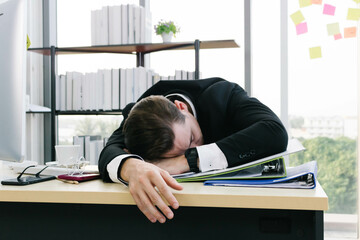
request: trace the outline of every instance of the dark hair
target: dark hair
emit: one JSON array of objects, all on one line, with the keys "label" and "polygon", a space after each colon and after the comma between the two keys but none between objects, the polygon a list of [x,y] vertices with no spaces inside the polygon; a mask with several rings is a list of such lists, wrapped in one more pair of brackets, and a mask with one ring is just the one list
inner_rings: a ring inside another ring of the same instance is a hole
[{"label": "dark hair", "polygon": [[127,148],[131,153],[140,155],[140,156],[149,161],[157,160],[161,159],[161,156],[173,148],[175,136],[172,127],[174,123],[185,123],[185,117],[174,104],[163,96],[150,96],[141,100],[134,106],[124,124],[124,129],[125,143]]}]

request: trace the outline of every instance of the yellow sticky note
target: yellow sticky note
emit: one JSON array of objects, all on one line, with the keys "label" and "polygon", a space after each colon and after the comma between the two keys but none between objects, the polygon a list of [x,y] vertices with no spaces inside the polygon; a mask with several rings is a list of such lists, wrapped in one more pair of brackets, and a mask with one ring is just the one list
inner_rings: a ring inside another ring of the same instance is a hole
[{"label": "yellow sticky note", "polygon": [[309,49],[310,55],[310,59],[321,58],[322,56],[321,49],[320,45],[319,47],[314,47]]},{"label": "yellow sticky note", "polygon": [[31,42],[28,35],[27,36],[27,49],[30,47],[31,43]]},{"label": "yellow sticky note", "polygon": [[355,21],[359,20],[360,16],[360,9],[356,8],[349,8],[348,11],[347,20],[355,20]]},{"label": "yellow sticky note", "polygon": [[309,6],[313,3],[312,2],[311,0],[299,0],[299,4],[301,8],[304,7]]},{"label": "yellow sticky note", "polygon": [[353,0],[354,2],[359,3],[360,3],[360,0]]},{"label": "yellow sticky note", "polygon": [[334,23],[332,24],[327,24],[327,29],[329,37],[330,36],[335,35],[340,33],[340,30],[339,23]]},{"label": "yellow sticky note", "polygon": [[344,38],[351,38],[356,37],[357,28],[355,27],[347,27],[349,28],[344,28]]},{"label": "yellow sticky note", "polygon": [[296,12],[291,15],[290,16],[293,21],[295,25],[297,25],[306,19],[304,17],[300,10]]}]

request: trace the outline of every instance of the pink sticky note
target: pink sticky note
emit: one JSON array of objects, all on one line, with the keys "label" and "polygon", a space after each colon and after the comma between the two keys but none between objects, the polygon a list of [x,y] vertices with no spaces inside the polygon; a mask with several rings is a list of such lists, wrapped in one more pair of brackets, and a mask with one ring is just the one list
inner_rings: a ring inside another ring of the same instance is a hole
[{"label": "pink sticky note", "polygon": [[297,35],[303,34],[308,32],[307,25],[307,24],[308,23],[304,22],[302,23],[301,23],[297,25],[296,24],[296,29]]},{"label": "pink sticky note", "polygon": [[330,15],[334,16],[336,7],[328,4],[324,4],[323,14]]},{"label": "pink sticky note", "polygon": [[339,34],[337,34],[333,35],[335,40],[338,40],[342,38],[342,36],[340,32]]}]

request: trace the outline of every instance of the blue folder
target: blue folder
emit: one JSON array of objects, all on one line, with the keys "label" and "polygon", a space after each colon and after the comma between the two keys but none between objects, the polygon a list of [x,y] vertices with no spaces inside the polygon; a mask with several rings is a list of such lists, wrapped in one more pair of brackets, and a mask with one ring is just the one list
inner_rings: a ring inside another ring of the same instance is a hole
[{"label": "blue folder", "polygon": [[293,188],[312,189],[316,187],[317,165],[317,161],[313,161],[294,167],[286,167],[287,176],[282,178],[264,179],[240,180],[213,180],[205,181],[203,185],[214,186],[219,186],[242,187],[252,187],[275,188]]}]

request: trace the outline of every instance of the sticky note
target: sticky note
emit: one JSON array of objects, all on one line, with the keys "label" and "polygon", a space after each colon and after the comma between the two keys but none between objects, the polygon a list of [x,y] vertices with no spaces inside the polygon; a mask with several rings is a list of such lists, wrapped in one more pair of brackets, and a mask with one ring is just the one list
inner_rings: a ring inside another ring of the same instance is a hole
[{"label": "sticky note", "polygon": [[295,25],[297,25],[306,19],[304,17],[300,10],[296,12],[291,15],[290,16],[293,21]]},{"label": "sticky note", "polygon": [[354,0],[354,2],[359,3],[360,3],[360,0]]},{"label": "sticky note", "polygon": [[339,34],[335,34],[334,37],[335,40],[338,40],[342,38],[342,36],[340,32]]},{"label": "sticky note", "polygon": [[355,27],[350,27],[348,28],[344,28],[344,38],[351,38],[356,37],[357,28]]},{"label": "sticky note", "polygon": [[303,7],[310,6],[312,4],[311,0],[299,0],[299,4],[301,8]]},{"label": "sticky note", "polygon": [[321,58],[322,56],[321,49],[320,45],[319,47],[314,47],[309,49],[310,55],[310,59]]},{"label": "sticky note", "polygon": [[[312,0],[312,2],[311,0],[312,4],[317,4],[321,5],[322,4],[322,0]],[[360,0],[359,0],[359,1],[360,1]]]},{"label": "sticky note", "polygon": [[323,13],[323,14],[330,15],[334,16],[336,7],[328,4],[324,4]]},{"label": "sticky note", "polygon": [[28,35],[27,36],[27,49],[30,47],[31,43],[31,42]]},{"label": "sticky note", "polygon": [[355,20],[355,21],[359,20],[360,16],[360,9],[356,8],[349,8],[348,11],[347,20]]},{"label": "sticky note", "polygon": [[297,25],[296,24],[296,29],[297,35],[303,34],[308,32],[307,24],[308,23],[305,22],[301,23]]},{"label": "sticky note", "polygon": [[329,37],[330,36],[335,35],[340,33],[340,30],[339,23],[334,23],[332,24],[327,24],[327,29]]}]

